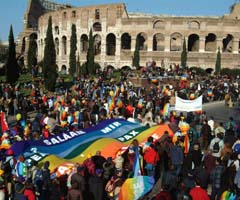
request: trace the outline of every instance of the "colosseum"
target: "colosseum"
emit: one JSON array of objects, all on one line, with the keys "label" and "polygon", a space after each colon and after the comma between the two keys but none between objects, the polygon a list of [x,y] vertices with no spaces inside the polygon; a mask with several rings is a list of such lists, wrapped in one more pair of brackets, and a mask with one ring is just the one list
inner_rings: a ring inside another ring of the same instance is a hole
[{"label": "colosseum", "polygon": [[[27,9],[24,18],[24,29],[18,38],[18,52],[25,59],[30,39],[34,39],[38,47],[37,59],[39,63],[43,58],[44,44],[49,17],[51,16],[53,21],[53,33],[57,57],[58,70],[67,70],[69,66],[69,62],[71,27],[74,23],[77,28],[77,55],[83,64],[86,60],[86,55],[88,47],[88,36],[91,28],[93,31],[94,39],[95,61],[99,63],[102,67],[110,65],[115,68],[119,68],[132,65],[132,58],[137,40],[140,46],[140,60],[142,67],[149,61],[155,61],[158,66],[168,66],[174,63],[179,65],[181,54],[183,41],[185,37],[188,54],[187,66],[199,66],[203,68],[214,68],[216,60],[216,54],[219,47],[222,54],[222,67],[236,68],[240,66],[240,4],[237,3],[232,6],[229,13],[222,16],[211,17],[207,16],[172,16],[132,13],[127,12],[127,9],[124,3],[114,4],[97,5],[84,7],[76,7],[69,5],[58,4],[47,0],[29,0]],[[23,63],[27,64],[26,58]]]}]

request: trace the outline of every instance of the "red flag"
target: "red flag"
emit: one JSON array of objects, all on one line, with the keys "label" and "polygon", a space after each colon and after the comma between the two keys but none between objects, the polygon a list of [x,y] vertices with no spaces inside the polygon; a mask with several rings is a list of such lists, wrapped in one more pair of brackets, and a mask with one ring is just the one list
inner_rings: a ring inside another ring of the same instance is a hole
[{"label": "red flag", "polygon": [[1,112],[1,122],[2,132],[4,132],[8,130],[9,130],[7,122],[5,117],[5,113],[3,112]]}]

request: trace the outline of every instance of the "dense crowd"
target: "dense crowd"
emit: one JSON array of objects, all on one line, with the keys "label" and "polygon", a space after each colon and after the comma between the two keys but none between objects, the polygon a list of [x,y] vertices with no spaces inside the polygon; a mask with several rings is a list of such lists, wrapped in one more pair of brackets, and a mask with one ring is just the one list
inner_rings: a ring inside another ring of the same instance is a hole
[{"label": "dense crowd", "polygon": [[[214,120],[215,116],[208,117],[206,112],[176,112],[174,108],[176,95],[184,99],[192,100],[202,95],[204,103],[214,101],[225,100],[225,105],[231,108],[234,102],[238,104],[239,96],[239,78],[219,77],[200,77],[194,71],[181,69],[175,66],[168,69],[156,68],[150,65],[143,69],[139,77],[147,78],[149,84],[144,87],[136,87],[130,78],[126,79],[127,74],[122,72],[122,80],[118,82],[111,78],[111,70],[100,72],[98,78],[90,79],[85,77],[77,78],[71,88],[66,87],[63,79],[58,79],[55,93],[46,93],[43,88],[43,80],[33,81],[27,84],[14,86],[1,82],[0,87],[0,108],[5,113],[7,120],[11,123],[10,130],[1,133],[2,142],[1,146],[0,199],[39,199],[44,200],[53,199],[84,200],[89,199],[94,200],[117,199],[121,186],[126,179],[133,176],[133,166],[136,153],[140,154],[141,172],[145,175],[154,177],[155,182],[162,181],[160,192],[151,196],[154,200],[167,199],[189,199],[198,200],[227,198],[223,196],[235,199],[240,196],[240,142],[239,123],[236,118],[232,117],[226,122],[218,122]],[[140,146],[137,140],[133,140],[131,145],[124,153],[119,151],[115,158],[110,157],[105,158],[101,155],[101,151],[96,149],[96,155],[89,155],[83,163],[78,163],[72,168],[70,173],[59,176],[49,170],[51,163],[47,161],[41,167],[37,162],[28,167],[24,156],[14,157],[14,151],[5,147],[22,140],[36,140],[49,137],[68,130],[77,130],[94,126],[105,119],[121,118],[150,127],[156,125],[169,124],[174,133],[173,138],[166,132],[157,142],[150,136],[144,146]],[[188,134],[190,145],[186,148],[184,144],[185,135],[180,130],[181,123],[189,124]],[[22,89],[32,90],[29,96],[25,96],[21,94]],[[133,72],[129,72],[128,77],[135,76]],[[14,117],[14,122],[8,120]],[[143,199],[151,198],[146,195]],[[34,112],[34,118],[30,114]],[[167,113],[165,108],[168,104]]]}]

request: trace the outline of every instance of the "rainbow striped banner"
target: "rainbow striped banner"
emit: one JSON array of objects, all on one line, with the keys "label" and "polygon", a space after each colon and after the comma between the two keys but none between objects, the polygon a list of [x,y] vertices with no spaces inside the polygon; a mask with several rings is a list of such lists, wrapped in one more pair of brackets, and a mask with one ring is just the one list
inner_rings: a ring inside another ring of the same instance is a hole
[{"label": "rainbow striped banner", "polygon": [[23,154],[25,158],[29,158],[29,163],[33,160],[40,162],[50,161],[50,169],[53,170],[64,162],[71,162],[75,163],[78,162],[82,163],[87,157],[90,154],[94,155],[99,149],[104,157],[116,157],[117,152],[127,148],[135,138],[143,146],[149,136],[152,136],[156,141],[163,135],[165,131],[169,132],[170,136],[174,135],[168,125],[160,125],[148,128],[138,123],[134,123],[121,119],[112,119],[110,120],[106,120],[93,127],[79,131],[74,131],[66,132],[53,136],[48,139],[43,139],[35,141],[21,141],[13,144],[11,147],[17,157]]}]

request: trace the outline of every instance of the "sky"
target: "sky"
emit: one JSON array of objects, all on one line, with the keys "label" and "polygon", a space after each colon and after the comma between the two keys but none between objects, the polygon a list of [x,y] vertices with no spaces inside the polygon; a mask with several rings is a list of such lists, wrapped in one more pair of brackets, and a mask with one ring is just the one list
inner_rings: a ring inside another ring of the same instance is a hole
[{"label": "sky", "polygon": [[[230,7],[232,5],[236,2],[240,2],[240,0],[50,0],[59,3],[69,4],[80,7],[80,6],[95,5],[99,4],[116,3],[125,3],[128,12],[138,12],[154,14],[161,14],[181,16],[221,16],[229,13]],[[12,24],[15,38],[17,38],[18,34],[23,30],[23,20],[24,14],[27,8],[28,0],[0,0],[0,41],[7,41],[10,27]]]}]

